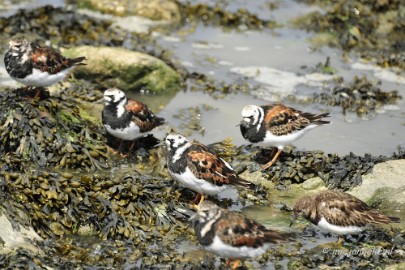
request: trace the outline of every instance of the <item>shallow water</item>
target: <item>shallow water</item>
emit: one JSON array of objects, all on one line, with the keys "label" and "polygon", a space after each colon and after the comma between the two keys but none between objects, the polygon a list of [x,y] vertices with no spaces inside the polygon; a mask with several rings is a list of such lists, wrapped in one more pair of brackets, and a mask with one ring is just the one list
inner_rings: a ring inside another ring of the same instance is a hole
[{"label": "shallow water", "polygon": [[[384,108],[376,117],[370,120],[362,120],[354,114],[343,115],[340,108],[322,106],[318,104],[302,105],[289,103],[286,99],[286,95],[290,94],[303,98],[315,92],[320,92],[321,88],[309,82],[308,85],[281,82],[281,87],[258,82],[253,78],[248,78],[249,82],[259,85],[259,93],[230,95],[220,99],[214,99],[207,94],[188,91],[178,93],[166,106],[160,113],[168,118],[168,123],[176,123],[171,117],[175,111],[185,107],[206,104],[213,105],[216,109],[201,113],[201,123],[205,129],[204,137],[196,134],[195,138],[207,143],[221,140],[232,136],[236,145],[246,144],[235,125],[241,120],[240,112],[245,105],[252,104],[265,104],[277,100],[305,111],[316,112],[323,110],[330,111],[332,124],[313,130],[301,139],[294,143],[299,149],[314,150],[322,150],[328,153],[337,153],[343,155],[352,152],[359,155],[370,153],[374,155],[389,155],[396,151],[398,145],[405,145],[405,99],[399,100],[398,104]],[[163,46],[171,48],[176,56],[189,70],[208,74],[217,80],[232,83],[236,83],[245,77],[230,71],[230,69],[251,67],[266,71],[265,67],[295,73],[303,73],[301,66],[315,67],[319,63],[324,62],[327,56],[331,56],[332,66],[338,70],[336,76],[342,76],[348,83],[356,76],[367,76],[367,78],[377,80],[374,70],[367,70],[351,69],[351,63],[343,62],[340,51],[329,48],[323,48],[315,51],[310,49],[310,44],[305,40],[311,35],[301,31],[285,28],[269,31],[241,33],[235,32],[225,32],[221,29],[199,25],[193,34],[180,38],[178,42],[169,42],[167,37],[159,37],[160,42]],[[382,80],[382,90],[389,91],[396,89],[401,95],[405,96],[405,84]],[[262,81],[270,82],[278,79],[271,74],[265,75],[258,78]],[[294,80],[294,76],[286,80]],[[359,62],[356,58],[352,62]]]}]

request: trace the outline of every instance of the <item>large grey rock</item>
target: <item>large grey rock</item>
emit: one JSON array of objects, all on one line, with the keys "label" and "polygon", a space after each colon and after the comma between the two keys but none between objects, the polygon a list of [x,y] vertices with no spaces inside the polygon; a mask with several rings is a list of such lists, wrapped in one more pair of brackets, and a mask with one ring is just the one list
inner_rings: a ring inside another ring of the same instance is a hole
[{"label": "large grey rock", "polygon": [[395,225],[405,229],[405,160],[391,160],[374,166],[372,173],[364,176],[362,185],[354,188],[350,193],[355,196],[364,201],[381,212],[390,216],[395,216],[401,218],[401,222],[402,223]]},{"label": "large grey rock", "polygon": [[179,83],[180,77],[178,73],[162,61],[154,57],[144,53],[128,50],[123,48],[111,47],[103,47],[82,46],[69,49],[62,53],[69,57],[86,56],[86,66],[81,66],[75,69],[75,73],[79,77],[91,78],[107,88],[112,87],[120,88],[125,91],[130,90],[135,90],[144,89],[158,94],[165,93],[176,93],[179,88]]},{"label": "large grey rock", "polygon": [[385,162],[375,165],[371,173],[363,176],[363,181],[361,185],[352,189],[351,194],[357,197],[362,200],[367,201],[371,198],[378,189],[383,188],[389,187],[394,189],[398,189],[405,186],[405,160],[393,160]]}]

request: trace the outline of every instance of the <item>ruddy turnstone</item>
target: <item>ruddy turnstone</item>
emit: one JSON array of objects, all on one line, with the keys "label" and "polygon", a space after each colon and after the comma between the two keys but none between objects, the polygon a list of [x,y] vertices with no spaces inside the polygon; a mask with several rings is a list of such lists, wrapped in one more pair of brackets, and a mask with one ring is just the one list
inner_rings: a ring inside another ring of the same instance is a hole
[{"label": "ruddy turnstone", "polygon": [[299,217],[303,217],[323,230],[329,232],[333,233],[339,236],[339,243],[344,239],[340,237],[347,234],[358,234],[365,229],[367,224],[381,224],[396,223],[400,221],[400,219],[396,217],[390,217],[377,212],[372,209],[365,203],[359,199],[347,193],[334,190],[325,190],[311,196],[305,196],[299,199],[295,204],[293,210],[293,216],[291,224]]},{"label": "ruddy turnstone", "polygon": [[4,60],[6,69],[10,76],[17,81],[28,86],[37,87],[46,87],[54,84],[62,80],[73,67],[80,65],[86,65],[81,61],[85,60],[85,57],[71,58],[64,57],[54,49],[50,47],[42,47],[35,43],[31,43],[21,36],[19,36],[9,41],[9,47],[5,54]]},{"label": "ruddy turnstone", "polygon": [[228,258],[227,267],[233,259],[237,259],[231,269],[236,269],[240,263],[240,259],[255,257],[262,255],[269,248],[271,244],[289,241],[289,234],[276,231],[267,228],[255,221],[251,220],[236,212],[232,212],[221,208],[208,200],[203,202],[198,206],[196,215],[192,218],[194,221],[194,229],[197,239],[205,249],[222,257]]},{"label": "ruddy turnstone", "polygon": [[[279,104],[272,104],[263,106],[249,105],[243,108],[242,113],[243,120],[241,121],[240,128],[243,137],[250,142],[261,145],[270,145],[278,148],[278,151],[270,161],[262,167],[262,170],[269,168],[276,160],[286,145],[296,140],[304,135],[308,131],[318,126],[331,123],[327,121],[322,120],[323,117],[328,117],[330,113],[315,114],[304,112]],[[273,148],[272,155],[275,153],[276,148]]]},{"label": "ruddy turnstone", "polygon": [[[164,123],[164,118],[158,117],[143,103],[132,99],[128,99],[123,91],[115,88],[105,90],[104,95],[104,99],[105,105],[102,114],[102,122],[107,132],[113,136],[121,140],[121,143],[119,149],[120,150],[123,140],[132,141],[140,137],[147,135],[149,131]],[[134,144],[133,142],[130,148],[133,148]]]},{"label": "ruddy turnstone", "polygon": [[192,141],[180,134],[171,132],[166,136],[165,141],[167,148],[167,166],[170,173],[174,178],[187,187],[199,193],[195,200],[195,204],[201,195],[200,204],[204,199],[206,195],[216,195],[231,185],[236,185],[253,188],[253,184],[237,176],[232,167],[226,161],[219,157],[214,152],[210,150],[204,145],[196,141]]}]

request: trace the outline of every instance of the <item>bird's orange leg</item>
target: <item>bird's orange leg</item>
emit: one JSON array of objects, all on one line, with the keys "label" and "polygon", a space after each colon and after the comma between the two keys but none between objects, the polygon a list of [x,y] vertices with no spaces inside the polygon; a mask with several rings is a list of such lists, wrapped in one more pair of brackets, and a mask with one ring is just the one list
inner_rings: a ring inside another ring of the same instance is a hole
[{"label": "bird's orange leg", "polygon": [[275,162],[280,154],[281,154],[282,150],[280,149],[278,149],[278,151],[273,158],[273,159],[263,166],[262,166],[261,170],[263,171],[272,166]]},{"label": "bird's orange leg", "polygon": [[200,196],[202,197],[201,198],[198,204],[199,206],[205,199],[205,194],[204,194]]},{"label": "bird's orange leg", "polygon": [[[205,197],[205,195],[201,195],[199,192],[198,194],[193,202],[193,207],[194,209],[198,209],[198,206],[204,201]],[[200,200],[198,204],[194,204],[197,202],[197,199],[200,195]]]},{"label": "bird's orange leg", "polygon": [[236,260],[233,264],[231,269],[233,270],[237,269],[240,264],[241,261],[239,260],[240,259]]}]

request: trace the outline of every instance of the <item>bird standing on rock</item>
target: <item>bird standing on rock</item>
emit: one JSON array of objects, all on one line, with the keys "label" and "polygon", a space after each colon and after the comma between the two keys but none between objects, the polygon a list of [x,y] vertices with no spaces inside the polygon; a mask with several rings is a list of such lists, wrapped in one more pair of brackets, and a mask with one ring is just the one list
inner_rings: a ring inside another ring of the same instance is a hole
[{"label": "bird standing on rock", "polygon": [[70,70],[79,65],[85,65],[83,62],[86,57],[70,58],[63,57],[58,51],[50,47],[42,47],[35,43],[30,42],[22,36],[18,36],[9,41],[9,47],[5,54],[4,60],[6,69],[11,78],[29,87],[48,87],[64,79]]},{"label": "bird standing on rock", "polygon": [[231,185],[237,185],[252,188],[253,184],[237,176],[232,167],[224,160],[216,155],[217,154],[210,150],[204,145],[196,141],[191,141],[183,135],[172,132],[166,136],[165,141],[167,148],[167,166],[170,173],[174,178],[187,187],[199,193],[194,201],[196,204],[201,195],[199,204],[204,201],[205,195],[216,195]]},{"label": "bird standing on rock", "polygon": [[245,139],[254,144],[275,146],[274,147],[271,155],[273,155],[277,147],[278,151],[270,161],[262,167],[262,171],[273,165],[286,145],[302,137],[305,133],[314,128],[331,122],[321,119],[324,117],[328,117],[330,113],[314,114],[300,111],[278,103],[278,104],[267,105],[263,106],[249,105],[243,108],[242,113],[242,120],[240,126],[240,131]]},{"label": "bird standing on rock", "polygon": [[[143,103],[132,99],[128,99],[123,91],[115,88],[105,90],[104,95],[104,99],[105,105],[102,114],[102,122],[107,132],[111,135],[121,140],[119,151],[121,150],[122,142],[125,141],[132,141],[140,137],[147,135],[154,128],[161,125],[165,122],[164,118],[158,117]],[[134,147],[135,143],[133,142],[130,149]]]}]

